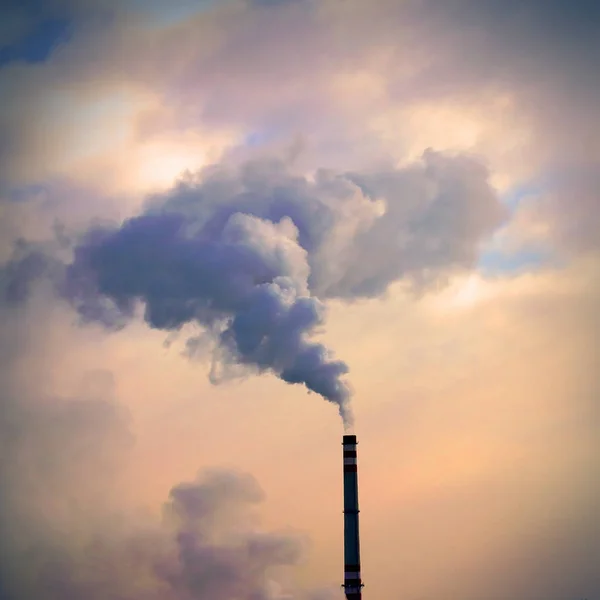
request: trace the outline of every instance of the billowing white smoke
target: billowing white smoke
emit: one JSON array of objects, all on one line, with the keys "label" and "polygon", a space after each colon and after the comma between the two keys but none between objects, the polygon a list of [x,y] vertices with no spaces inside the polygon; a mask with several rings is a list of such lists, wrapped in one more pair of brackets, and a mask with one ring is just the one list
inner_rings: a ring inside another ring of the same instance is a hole
[{"label": "billowing white smoke", "polygon": [[442,283],[456,270],[472,267],[477,260],[479,243],[499,225],[504,213],[488,181],[486,169],[469,157],[444,155],[427,150],[420,162],[405,168],[373,173],[335,173],[321,169],[311,178],[294,175],[278,161],[249,162],[237,169],[216,166],[177,184],[167,195],[151,199],[144,213],[115,226],[91,229],[78,241],[61,290],[84,318],[118,328],[134,316],[141,301],[150,327],[176,332],[189,323],[200,324],[216,341],[212,374],[218,374],[220,365],[240,365],[249,370],[270,371],[286,382],[304,385],[337,406],[347,428],[352,425],[348,386],[343,377],[349,368],[311,337],[325,320],[325,302],[332,298],[347,300],[382,295],[397,280],[422,289]]}]

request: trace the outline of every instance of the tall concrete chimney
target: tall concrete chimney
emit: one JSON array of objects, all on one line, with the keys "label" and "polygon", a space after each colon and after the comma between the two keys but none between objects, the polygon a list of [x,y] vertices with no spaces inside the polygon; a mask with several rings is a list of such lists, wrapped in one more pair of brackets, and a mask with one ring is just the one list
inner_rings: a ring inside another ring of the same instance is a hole
[{"label": "tall concrete chimney", "polygon": [[363,584],[361,580],[360,565],[359,520],[358,489],[357,460],[357,440],[356,435],[344,435],[343,440],[344,502],[344,582],[343,586],[347,600],[361,600]]}]

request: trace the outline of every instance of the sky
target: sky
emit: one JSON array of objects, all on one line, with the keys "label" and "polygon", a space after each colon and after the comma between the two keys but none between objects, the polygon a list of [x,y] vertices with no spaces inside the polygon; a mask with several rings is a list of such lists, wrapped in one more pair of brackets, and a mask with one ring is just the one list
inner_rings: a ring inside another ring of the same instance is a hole
[{"label": "sky", "polygon": [[358,435],[363,596],[383,600],[592,600],[600,598],[600,367],[598,360],[600,281],[600,78],[600,8],[594,0],[189,0],[155,1],[29,0],[2,3],[0,19],[0,415],[0,600],[326,600],[340,598],[343,573],[341,436],[347,431]]}]

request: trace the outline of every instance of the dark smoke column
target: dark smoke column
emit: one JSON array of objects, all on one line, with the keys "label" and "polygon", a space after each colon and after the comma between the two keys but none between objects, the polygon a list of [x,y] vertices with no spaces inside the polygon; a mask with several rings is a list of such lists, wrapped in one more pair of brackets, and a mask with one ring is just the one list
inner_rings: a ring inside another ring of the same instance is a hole
[{"label": "dark smoke column", "polygon": [[344,501],[344,557],[345,569],[343,586],[347,600],[361,600],[362,594],[362,586],[360,570],[359,516],[358,494],[357,457],[357,440],[356,435],[344,435],[343,440]]}]

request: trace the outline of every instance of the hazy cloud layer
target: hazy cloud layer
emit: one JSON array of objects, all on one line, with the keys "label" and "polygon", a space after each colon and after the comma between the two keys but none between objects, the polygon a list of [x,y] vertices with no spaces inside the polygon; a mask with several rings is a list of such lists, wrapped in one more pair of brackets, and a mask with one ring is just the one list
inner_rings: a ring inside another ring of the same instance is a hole
[{"label": "hazy cloud layer", "polygon": [[[110,513],[112,503],[108,499],[114,489],[112,483],[118,478],[118,468],[132,442],[123,408],[115,404],[113,375],[102,371],[72,374],[80,392],[74,397],[63,397],[50,392],[50,378],[44,365],[47,361],[50,310],[41,310],[39,301],[33,311],[21,303],[15,308],[2,307],[2,348],[0,358],[0,484],[2,491],[0,498],[0,579],[5,599],[38,598],[46,589],[54,572],[54,563],[60,564],[70,549],[62,546],[62,537],[85,529],[95,522],[103,512]],[[102,508],[96,499],[100,497],[106,498]]]},{"label": "hazy cloud layer", "polygon": [[[223,2],[190,15],[189,6],[176,2],[171,10],[163,9],[167,24],[157,25],[154,8],[145,14],[135,3],[107,7],[102,19],[84,2],[62,3],[61,12],[84,24],[67,45],[57,49],[46,65],[9,64],[2,69],[3,110],[3,178],[12,182],[43,179],[56,173],[97,178],[140,187],[163,169],[173,177],[179,168],[196,167],[207,151],[214,156],[258,132],[268,144],[289,143],[300,134],[308,151],[299,156],[311,169],[322,166],[357,167],[405,158],[428,147],[469,149],[484,155],[503,180],[512,184],[533,180],[545,183],[550,172],[557,168],[577,179],[581,162],[597,169],[600,133],[595,116],[600,94],[596,65],[599,52],[600,22],[594,2],[511,2],[456,0],[441,4],[434,2],[330,2],[282,2],[260,7],[248,2]],[[561,216],[566,209],[579,224],[598,223],[597,202],[580,204],[569,186],[545,190],[556,197],[542,216],[560,238]],[[195,141],[197,149],[190,153],[190,133],[201,128],[205,142]],[[124,156],[131,162],[153,164],[151,169],[136,167],[123,174]],[[166,144],[161,167],[160,150],[148,151],[152,144]],[[185,9],[186,19],[166,19]]]},{"label": "hazy cloud layer", "polygon": [[[558,600],[600,597],[598,574],[598,329],[600,106],[600,13],[595,0],[318,0],[147,1],[52,0],[2,3],[0,44],[16,45],[0,56],[0,285],[3,297],[0,360],[0,598],[11,600],[119,598],[124,600],[261,599],[314,597],[300,591],[338,579],[342,570],[338,428],[323,402],[305,401],[300,389],[268,378],[250,378],[240,387],[209,388],[200,368],[162,347],[151,327],[190,334],[186,355],[206,353],[207,337],[196,334],[189,320],[208,326],[210,344],[219,339],[212,379],[238,374],[239,362],[284,374],[290,344],[310,357],[286,378],[307,382],[344,404],[346,391],[338,377],[350,365],[360,434],[364,574],[370,595],[386,600],[402,597],[423,600]],[[41,41],[16,61],[15,47],[51,19],[65,24],[69,43]],[[266,533],[253,518],[260,502],[269,523],[302,527],[316,542],[310,556],[296,537]],[[488,248],[516,259],[515,272],[502,265],[493,281],[471,274]],[[76,315],[47,289],[47,282],[57,283],[89,320],[128,326],[116,336],[92,323],[79,328]],[[269,492],[264,502],[254,479],[232,471],[212,472],[193,480],[197,465],[222,462],[249,467]],[[529,251],[543,257],[532,265],[520,259]],[[70,287],[64,288],[64,264],[71,264]],[[332,360],[324,349],[332,347],[345,361]],[[173,188],[173,179],[186,169],[192,172]],[[136,322],[140,303],[148,328]],[[165,502],[162,517],[150,513]]]}]

